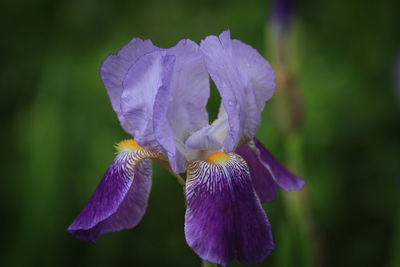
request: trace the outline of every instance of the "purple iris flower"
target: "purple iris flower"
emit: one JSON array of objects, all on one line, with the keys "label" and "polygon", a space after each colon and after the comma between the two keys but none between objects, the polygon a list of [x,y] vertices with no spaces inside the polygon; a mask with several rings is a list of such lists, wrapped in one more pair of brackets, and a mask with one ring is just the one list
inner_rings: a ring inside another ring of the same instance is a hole
[{"label": "purple iris flower", "polygon": [[286,32],[293,20],[295,15],[295,7],[296,1],[292,0],[275,0],[272,6],[271,19],[281,33]]},{"label": "purple iris flower", "polygon": [[[144,215],[151,186],[152,169],[151,158],[175,174],[186,174],[185,192],[187,207],[185,218],[185,232],[187,243],[204,260],[225,266],[234,258],[246,264],[255,264],[266,258],[274,248],[270,225],[260,201],[273,201],[279,186],[287,191],[302,189],[304,181],[287,171],[254,136],[261,121],[261,113],[267,100],[272,97],[275,87],[275,75],[269,63],[252,47],[238,40],[231,40],[229,30],[218,36],[209,36],[198,45],[190,40],[182,40],[174,47],[165,50],[155,47],[150,40],[133,39],[115,55],[110,55],[103,63],[100,73],[116,113],[124,130],[135,138],[117,143],[118,154],[108,169],[89,202],[67,230],[78,239],[96,241],[100,234],[135,227]],[[218,117],[213,123],[209,125],[206,107],[209,96],[209,74],[223,97]]]}]

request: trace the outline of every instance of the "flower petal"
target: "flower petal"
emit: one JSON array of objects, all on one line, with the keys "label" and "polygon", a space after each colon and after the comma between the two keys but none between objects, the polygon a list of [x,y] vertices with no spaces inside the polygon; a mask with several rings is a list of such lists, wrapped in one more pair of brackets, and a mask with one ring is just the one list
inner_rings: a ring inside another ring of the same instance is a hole
[{"label": "flower petal", "polygon": [[298,177],[293,174],[280,164],[273,156],[263,145],[257,138],[254,138],[254,144],[256,145],[251,147],[256,150],[258,155],[259,160],[263,165],[270,173],[277,184],[286,191],[299,190],[305,185],[305,181]]},{"label": "flower petal", "polygon": [[142,218],[145,212],[150,191],[152,170],[150,158],[160,158],[160,155],[155,154],[147,150],[141,148],[132,140],[121,142],[118,147],[119,153],[106,172],[103,178],[89,201],[82,211],[67,230],[78,239],[96,241],[99,235],[106,232],[118,231],[136,226]]},{"label": "flower petal", "polygon": [[147,147],[153,150],[158,148],[159,144],[154,135],[153,126],[153,115],[154,105],[157,93],[160,87],[170,87],[170,78],[172,74],[175,59],[171,56],[165,56],[164,51],[155,51],[139,58],[134,65],[132,65],[127,74],[123,83],[124,90],[121,97],[121,109],[126,121],[130,124],[131,130],[129,132],[141,146]]},{"label": "flower petal", "polygon": [[206,106],[209,95],[209,81],[208,74],[203,63],[201,54],[198,45],[190,40],[182,40],[174,47],[166,50],[166,55],[175,57],[175,64],[171,79],[170,86],[164,86],[159,88],[154,104],[154,112],[153,116],[155,137],[161,145],[168,153],[172,170],[177,173],[183,172],[186,168],[186,162],[184,157],[185,151],[184,143],[188,136],[192,133],[208,124],[208,115],[206,110]]},{"label": "flower petal", "polygon": [[159,49],[152,44],[151,40],[143,40],[138,38],[134,38],[129,43],[122,47],[118,53],[114,55],[109,55],[104,61],[100,69],[100,76],[107,90],[112,106],[118,117],[123,128],[128,132],[130,132],[130,126],[125,120],[120,107],[120,100],[123,89],[122,85],[124,78],[127,73],[129,68],[139,57],[143,55]]},{"label": "flower petal", "polygon": [[257,194],[262,202],[270,202],[275,200],[277,190],[278,186],[269,170],[266,168],[260,160],[260,153],[258,149],[254,145],[252,146],[246,143],[238,147],[235,152],[241,156],[245,160],[248,165],[250,172],[254,188],[256,190]]},{"label": "flower petal", "polygon": [[185,233],[188,244],[202,259],[225,266],[235,258],[246,264],[254,264],[259,262],[269,255],[273,248],[272,235],[269,222],[251,183],[249,171],[245,162],[241,157],[233,153],[227,154],[221,152],[210,155],[205,161],[193,161],[188,167],[186,189],[187,210],[185,216]]},{"label": "flower petal", "polygon": [[299,190],[305,185],[305,181],[293,174],[280,164],[258,139],[254,138],[254,141],[240,146],[235,152],[242,156],[249,165],[250,172],[252,176],[253,184],[258,195],[263,202],[269,202],[275,200],[276,185],[282,188],[286,191]]},{"label": "flower petal", "polygon": [[222,103],[228,115],[229,128],[224,141],[224,147],[225,151],[233,151],[237,144],[241,141],[247,142],[252,139],[261,121],[261,113],[267,100],[271,98],[275,88],[275,76],[272,69],[267,61],[254,49],[238,40],[231,40],[229,30],[222,33],[219,37],[213,36],[209,36],[201,42],[200,47],[203,53],[204,60],[206,67],[218,89],[222,98]]}]

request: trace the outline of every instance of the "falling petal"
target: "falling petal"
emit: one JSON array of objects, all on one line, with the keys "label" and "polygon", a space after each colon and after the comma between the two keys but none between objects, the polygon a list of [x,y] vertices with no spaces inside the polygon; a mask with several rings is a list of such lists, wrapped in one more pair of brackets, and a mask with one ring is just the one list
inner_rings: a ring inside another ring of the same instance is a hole
[{"label": "falling petal", "polygon": [[268,219],[252,186],[249,171],[245,162],[241,157],[233,153],[227,154],[221,152],[209,155],[205,161],[194,161],[188,166],[186,192],[187,211],[185,217],[185,233],[188,244],[201,258],[210,262],[226,266],[231,260],[236,259],[246,264],[256,264],[266,258],[273,249],[272,235]]},{"label": "falling petal", "polygon": [[108,232],[117,231],[134,227],[139,223],[143,216],[147,207],[147,201],[149,196],[151,185],[152,166],[150,158],[157,158],[161,159],[161,156],[142,148],[133,140],[128,140],[120,143],[117,148],[119,152],[105,174],[90,200],[79,215],[69,227],[67,230],[77,238],[83,240],[90,240],[95,243],[100,234]]},{"label": "falling petal", "polygon": [[246,162],[249,168],[253,185],[259,197],[262,202],[270,202],[276,199],[276,193],[278,186],[269,170],[268,170],[260,160],[260,155],[259,150],[255,147],[248,144],[243,144],[236,149],[235,153],[239,154]]}]

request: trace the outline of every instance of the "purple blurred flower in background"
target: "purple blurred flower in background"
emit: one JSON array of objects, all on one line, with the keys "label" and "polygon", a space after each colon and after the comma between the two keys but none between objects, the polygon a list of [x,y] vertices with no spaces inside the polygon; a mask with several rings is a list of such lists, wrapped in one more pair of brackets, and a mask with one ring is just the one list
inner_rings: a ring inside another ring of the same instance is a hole
[{"label": "purple blurred flower in background", "polygon": [[[304,181],[287,171],[254,136],[259,126],[265,102],[271,98],[275,89],[275,75],[270,65],[255,49],[238,40],[231,40],[229,30],[218,36],[209,36],[198,45],[190,40],[182,40],[174,47],[167,49],[156,48],[149,40],[134,39],[122,48],[118,54],[109,56],[102,65],[100,72],[115,111],[125,131],[136,138],[117,143],[118,154],[107,171],[89,202],[67,230],[79,239],[96,241],[100,234],[135,227],[144,215],[150,190],[152,170],[151,158],[177,175],[186,173],[185,191],[187,207],[185,218],[185,233],[188,244],[202,259],[225,266],[234,258],[246,264],[255,264],[266,258],[274,247],[269,221],[259,201],[273,201],[278,187],[288,191],[302,189]],[[209,125],[206,107],[209,96],[209,74],[223,97],[218,117],[213,123]]]},{"label": "purple blurred flower in background", "polygon": [[397,55],[395,62],[394,72],[395,88],[396,93],[399,101],[400,99],[400,51]]},{"label": "purple blurred flower in background", "polygon": [[295,13],[295,1],[293,0],[275,0],[273,3],[272,8],[271,17],[270,15],[271,21],[281,34],[287,31],[291,24],[293,20]]}]

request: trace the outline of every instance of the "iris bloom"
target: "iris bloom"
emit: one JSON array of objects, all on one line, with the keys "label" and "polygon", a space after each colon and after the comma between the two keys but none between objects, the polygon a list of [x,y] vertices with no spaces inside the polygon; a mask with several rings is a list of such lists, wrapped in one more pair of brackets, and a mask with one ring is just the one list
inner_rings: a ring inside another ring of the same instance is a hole
[{"label": "iris bloom", "polygon": [[[260,201],[274,201],[276,190],[280,187],[287,191],[300,189],[305,182],[287,171],[254,136],[261,120],[261,113],[267,100],[272,97],[275,87],[275,75],[269,63],[253,48],[238,40],[231,40],[229,30],[218,36],[209,36],[198,45],[190,40],[182,40],[174,47],[165,50],[155,47],[150,40],[133,39],[115,55],[110,55],[103,63],[100,73],[115,111],[124,130],[135,138],[117,143],[118,154],[108,169],[89,202],[67,230],[78,239],[96,241],[100,234],[134,227],[138,224],[145,212],[151,186],[152,167],[151,159],[156,161],[177,175],[186,174],[185,192],[187,207],[185,218],[185,234],[187,243],[202,259],[225,266],[234,258],[246,264],[255,264],[266,258],[274,247],[270,225]],[[209,74],[223,97],[218,117],[213,123],[209,124],[206,106],[209,95]]]}]

